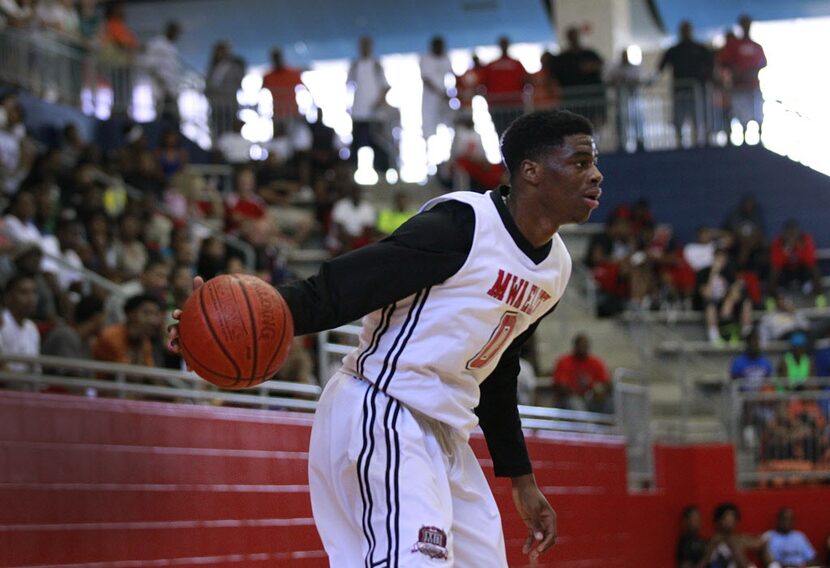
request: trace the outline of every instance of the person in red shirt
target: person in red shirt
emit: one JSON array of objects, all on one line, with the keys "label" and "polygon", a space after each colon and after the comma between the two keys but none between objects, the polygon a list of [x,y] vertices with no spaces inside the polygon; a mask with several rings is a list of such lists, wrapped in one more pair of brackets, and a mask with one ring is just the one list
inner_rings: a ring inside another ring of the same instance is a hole
[{"label": "person in red shirt", "polygon": [[251,167],[243,167],[237,171],[235,178],[235,189],[228,197],[225,204],[226,222],[226,233],[236,233],[245,229],[244,224],[264,220],[266,215],[267,209],[265,202],[257,192],[256,175]]},{"label": "person in red shirt", "polygon": [[739,24],[742,30],[742,36],[730,38],[718,54],[717,60],[731,84],[731,93],[732,109],[735,116],[744,126],[751,120],[755,120],[761,126],[763,114],[762,107],[763,102],[758,75],[760,70],[767,65],[766,56],[761,45],[750,39],[750,29],[752,21],[748,15],[742,15],[739,20]]},{"label": "person in red shirt", "polygon": [[557,361],[553,373],[554,390],[557,401],[557,406],[578,410],[587,410],[597,412],[610,412],[610,382],[608,370],[601,359],[590,354],[590,343],[588,337],[582,333],[574,336],[572,353],[564,355]]},{"label": "person in red shirt", "polygon": [[301,70],[285,65],[283,54],[281,50],[276,48],[271,51],[272,69],[263,78],[263,88],[271,92],[273,100],[273,115],[275,121],[285,121],[299,116],[299,111],[296,100],[296,87],[302,84]]},{"label": "person in red shirt", "polygon": [[810,234],[803,232],[796,221],[790,220],[784,226],[783,232],[772,241],[770,256],[771,268],[769,282],[771,296],[775,295],[780,286],[792,283],[798,284],[805,293],[815,293],[817,303],[821,308],[826,303],[821,284],[821,276],[816,255],[816,246],[813,238]]},{"label": "person in red shirt", "polygon": [[483,67],[483,83],[490,112],[494,125],[499,136],[503,133],[512,120],[523,114],[523,91],[530,78],[522,63],[510,57],[508,53],[510,44],[509,38],[503,36],[498,41],[502,56]]},{"label": "person in red shirt", "polygon": [[483,87],[484,73],[485,68],[481,63],[477,55],[472,55],[472,67],[456,78],[457,95],[462,110],[467,113],[471,113],[473,97],[479,94]]}]

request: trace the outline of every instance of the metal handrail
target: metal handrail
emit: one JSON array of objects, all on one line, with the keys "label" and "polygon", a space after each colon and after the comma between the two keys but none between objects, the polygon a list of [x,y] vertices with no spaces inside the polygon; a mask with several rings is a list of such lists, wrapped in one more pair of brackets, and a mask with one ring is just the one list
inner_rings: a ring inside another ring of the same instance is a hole
[{"label": "metal handrail", "polygon": [[[80,371],[137,378],[181,381],[186,384],[209,388],[214,388],[193,373],[168,369],[155,368],[136,365],[50,356],[29,356],[4,353],[0,353],[0,362],[20,363],[47,368]],[[320,386],[278,381],[268,381],[253,388],[258,391],[286,393],[317,397],[321,392]],[[4,379],[28,382],[49,382],[45,380],[38,381],[18,372],[5,372]],[[120,388],[111,381],[99,381],[111,387]],[[72,381],[78,380],[55,375],[51,378],[62,378]],[[226,391],[214,391],[211,395],[220,394]],[[181,395],[182,390],[172,389]],[[186,391],[188,396],[193,393]]]}]

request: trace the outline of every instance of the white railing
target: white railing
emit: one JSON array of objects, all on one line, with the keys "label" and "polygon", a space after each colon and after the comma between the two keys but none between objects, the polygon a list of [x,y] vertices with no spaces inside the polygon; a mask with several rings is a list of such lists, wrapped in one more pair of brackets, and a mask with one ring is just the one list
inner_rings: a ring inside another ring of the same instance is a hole
[{"label": "white railing", "polygon": [[[0,382],[12,388],[27,388],[38,391],[48,387],[59,387],[71,393],[92,396],[105,396],[123,398],[151,398],[199,404],[212,404],[217,402],[246,405],[262,408],[277,408],[301,411],[313,411],[321,390],[319,386],[277,381],[268,381],[256,387],[242,391],[222,390],[208,383],[193,373],[132,365],[46,356],[36,357],[0,354],[0,363],[4,370],[0,370]],[[7,370],[9,366],[20,370]]]}]

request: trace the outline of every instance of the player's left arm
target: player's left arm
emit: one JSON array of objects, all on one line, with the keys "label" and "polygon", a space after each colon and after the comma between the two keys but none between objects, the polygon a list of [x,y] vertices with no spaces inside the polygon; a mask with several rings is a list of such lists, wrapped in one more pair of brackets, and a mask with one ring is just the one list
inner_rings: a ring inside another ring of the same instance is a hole
[{"label": "player's left arm", "polygon": [[496,368],[481,385],[480,403],[476,410],[493,462],[496,477],[511,477],[513,500],[518,512],[528,529],[528,538],[522,551],[535,561],[539,555],[554,545],[557,533],[555,512],[536,484],[522,430],[518,407],[517,382],[520,367],[519,358],[521,349],[538,325],[538,321],[514,340],[502,356]]}]

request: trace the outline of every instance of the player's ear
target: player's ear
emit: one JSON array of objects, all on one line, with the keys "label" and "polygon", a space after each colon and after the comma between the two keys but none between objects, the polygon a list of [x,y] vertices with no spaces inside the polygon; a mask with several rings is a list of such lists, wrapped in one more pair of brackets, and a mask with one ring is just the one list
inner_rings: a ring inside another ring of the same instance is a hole
[{"label": "player's ear", "polygon": [[541,165],[537,162],[527,159],[526,159],[521,162],[519,170],[520,176],[527,182],[532,185],[538,185],[541,178]]}]

